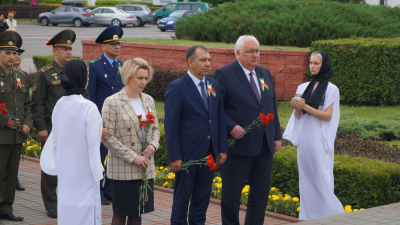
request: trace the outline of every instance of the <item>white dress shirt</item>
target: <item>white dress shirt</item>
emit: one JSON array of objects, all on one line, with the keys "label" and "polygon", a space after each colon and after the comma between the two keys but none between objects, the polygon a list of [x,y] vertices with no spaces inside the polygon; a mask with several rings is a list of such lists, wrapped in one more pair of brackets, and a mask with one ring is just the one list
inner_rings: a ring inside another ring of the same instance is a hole
[{"label": "white dress shirt", "polygon": [[[195,85],[199,92],[201,97],[203,98],[201,90],[200,82],[202,81],[190,73],[189,69],[187,72],[188,74],[192,79]],[[205,77],[204,76],[202,80],[204,84],[204,87],[205,93],[207,93]],[[206,97],[208,97],[207,94],[206,95]]]},{"label": "white dress shirt", "polygon": [[239,61],[239,63],[243,70],[250,84],[250,72],[253,72],[253,78],[256,84],[256,86],[261,100],[261,96],[260,83],[258,79],[256,74],[255,69],[252,71],[250,71],[243,67],[240,63]]}]

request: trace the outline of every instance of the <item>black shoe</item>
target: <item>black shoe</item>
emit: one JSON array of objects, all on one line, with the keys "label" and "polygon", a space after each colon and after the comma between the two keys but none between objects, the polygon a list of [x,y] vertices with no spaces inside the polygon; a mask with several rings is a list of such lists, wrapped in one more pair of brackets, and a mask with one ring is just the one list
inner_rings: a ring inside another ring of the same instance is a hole
[{"label": "black shoe", "polygon": [[25,218],[17,216],[12,213],[8,213],[8,214],[1,215],[0,218],[1,219],[13,221],[21,221]]},{"label": "black shoe", "polygon": [[16,185],[16,190],[24,191],[25,190],[25,186],[24,188],[20,183],[18,179]]},{"label": "black shoe", "polygon": [[57,210],[56,209],[52,209],[52,210],[47,211],[47,216],[51,218],[57,218]]},{"label": "black shoe", "polygon": [[112,202],[112,197],[110,196],[104,196],[108,201]]},{"label": "black shoe", "polygon": [[110,205],[110,201],[109,201],[103,196],[101,196],[101,204],[104,205]]}]

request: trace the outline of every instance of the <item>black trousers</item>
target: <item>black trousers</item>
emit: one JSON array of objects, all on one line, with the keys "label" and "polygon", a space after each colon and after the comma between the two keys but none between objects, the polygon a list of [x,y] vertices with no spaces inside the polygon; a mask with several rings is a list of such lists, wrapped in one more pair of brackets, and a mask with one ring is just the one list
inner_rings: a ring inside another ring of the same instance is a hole
[{"label": "black trousers", "polygon": [[247,179],[249,180],[250,190],[248,197],[248,203],[245,221],[245,225],[257,225],[264,224],[265,211],[268,201],[268,197],[270,188],[273,158],[273,154],[270,150],[265,136],[264,135],[263,146],[258,156],[241,156],[228,154],[227,160],[221,167],[221,175],[223,184],[222,188],[221,211],[223,225],[240,225],[239,220],[239,215],[240,199],[242,191]]},{"label": "black trousers", "polygon": [[[41,191],[42,197],[46,211],[57,209],[57,195],[56,191],[58,183],[58,181],[57,176],[48,175],[42,171],[41,171]],[[44,144],[45,143],[41,143],[42,148],[43,150]],[[49,134],[50,136],[50,131]]]},{"label": "black trousers", "polygon": [[0,215],[7,214],[13,212],[12,206],[14,202],[15,196],[15,187],[17,180],[18,172],[20,157],[22,149],[22,144],[14,144],[10,145],[0,145]]}]

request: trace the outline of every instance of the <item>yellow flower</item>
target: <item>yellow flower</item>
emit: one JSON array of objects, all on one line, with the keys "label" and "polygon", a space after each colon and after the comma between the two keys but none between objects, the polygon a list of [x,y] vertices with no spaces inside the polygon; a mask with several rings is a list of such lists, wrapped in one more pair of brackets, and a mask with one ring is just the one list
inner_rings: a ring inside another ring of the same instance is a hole
[{"label": "yellow flower", "polygon": [[164,171],[168,171],[168,168],[164,168]]},{"label": "yellow flower", "polygon": [[291,200],[293,200],[293,202],[299,202],[299,198],[295,197]]},{"label": "yellow flower", "polygon": [[271,191],[275,191],[276,189],[277,188],[273,187],[272,186]]},{"label": "yellow flower", "polygon": [[278,196],[273,196],[273,200],[276,201],[280,199],[280,197]]},{"label": "yellow flower", "polygon": [[222,178],[221,177],[217,177],[215,178],[219,181],[217,182],[221,182],[222,180]]},{"label": "yellow flower", "polygon": [[217,182],[215,181],[217,180],[213,179],[213,183]]},{"label": "yellow flower", "polygon": [[219,190],[216,192],[220,193],[222,191]]},{"label": "yellow flower", "polygon": [[348,213],[352,212],[352,209],[350,208],[345,208],[345,212]]},{"label": "yellow flower", "polygon": [[360,210],[366,210],[364,208],[362,208],[358,210],[362,211]]},{"label": "yellow flower", "polygon": [[220,189],[222,188],[222,183],[217,183],[216,186],[219,190]]},{"label": "yellow flower", "polygon": [[173,178],[174,180],[174,176],[168,176],[168,179],[172,180]]},{"label": "yellow flower", "polygon": [[298,213],[300,211],[300,207],[298,207],[297,209]]},{"label": "yellow flower", "polygon": [[247,194],[249,193],[245,193],[245,196],[249,195]]},{"label": "yellow flower", "polygon": [[23,146],[25,146],[25,143],[23,143]]},{"label": "yellow flower", "polygon": [[162,165],[159,169],[161,170],[165,168],[163,167]]},{"label": "yellow flower", "polygon": [[271,196],[270,194],[268,198],[269,198],[270,200]]},{"label": "yellow flower", "polygon": [[290,200],[290,196],[286,196],[282,199],[285,201]]},{"label": "yellow flower", "polygon": [[360,211],[358,209],[354,209],[353,212]]},{"label": "yellow flower", "polygon": [[168,181],[167,181],[163,184],[163,188],[164,187],[168,186]]},{"label": "yellow flower", "polygon": [[27,143],[29,146],[30,142],[30,141],[28,141]]},{"label": "yellow flower", "polygon": [[242,193],[248,193],[248,191],[249,191],[247,187],[244,187],[242,191]]},{"label": "yellow flower", "polygon": [[351,209],[351,206],[350,205],[346,205],[345,208],[346,209]]}]

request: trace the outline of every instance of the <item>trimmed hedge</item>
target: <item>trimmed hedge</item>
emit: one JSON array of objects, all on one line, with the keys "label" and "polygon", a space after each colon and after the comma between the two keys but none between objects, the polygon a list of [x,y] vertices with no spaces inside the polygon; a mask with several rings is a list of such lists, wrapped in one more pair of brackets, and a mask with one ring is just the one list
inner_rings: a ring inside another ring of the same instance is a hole
[{"label": "trimmed hedge", "polygon": [[[50,63],[54,60],[54,56],[50,55],[52,56],[32,56],[33,62],[35,66],[37,71],[39,71],[39,69]],[[81,60],[81,57],[76,56],[72,56],[72,59],[76,59]]]},{"label": "trimmed hedge", "polygon": [[57,8],[59,8],[54,6],[38,5],[34,7],[33,7],[29,4],[12,4],[10,5],[0,5],[0,12],[1,12],[5,13],[5,17],[8,16],[6,12],[9,11],[16,11],[16,13],[15,17],[18,22],[18,18],[31,18],[34,23],[37,19],[38,15],[44,12],[49,12]]},{"label": "trimmed hedge", "polygon": [[[356,157],[351,157],[347,155],[335,155],[334,173],[335,179],[335,193],[343,205],[350,205],[354,207],[363,207],[367,208],[390,204],[400,201],[400,165],[394,163],[390,163],[379,160]],[[293,196],[299,196],[297,158],[295,147],[284,147],[275,154],[273,166],[272,185],[280,189],[283,193],[288,193]]]},{"label": "trimmed hedge", "polygon": [[[63,0],[40,0],[40,3],[56,4],[61,4],[62,1],[65,1]],[[86,0],[81,0],[84,1],[85,5],[89,4],[88,3],[88,1]]]},{"label": "trimmed hedge", "polygon": [[96,0],[95,5],[104,5],[113,6],[121,4],[140,4],[149,6],[153,6],[153,4],[152,2],[138,1],[132,1],[114,0]]},{"label": "trimmed hedge", "polygon": [[[344,39],[320,41],[313,42],[311,46],[311,51],[321,50],[325,51],[329,54],[332,64],[333,69],[337,75],[330,81],[339,87],[341,96],[341,102],[345,104],[356,105],[392,105],[400,103],[400,38],[386,39],[361,38],[359,39],[355,38],[353,39]],[[394,34],[398,28],[393,28]]]},{"label": "trimmed hedge", "polygon": [[400,8],[394,8],[383,6],[372,6],[365,4],[354,4],[331,1],[289,0],[254,0],[252,1],[238,1],[234,3],[224,3],[224,7],[218,7],[201,14],[196,15],[178,21],[175,28],[176,38],[181,39],[195,40],[202,41],[235,43],[238,37],[244,34],[250,34],[256,36],[262,45],[296,46],[301,47],[309,47],[313,41],[354,37],[352,36],[363,37],[388,38],[400,36],[400,22],[399,18]]}]

